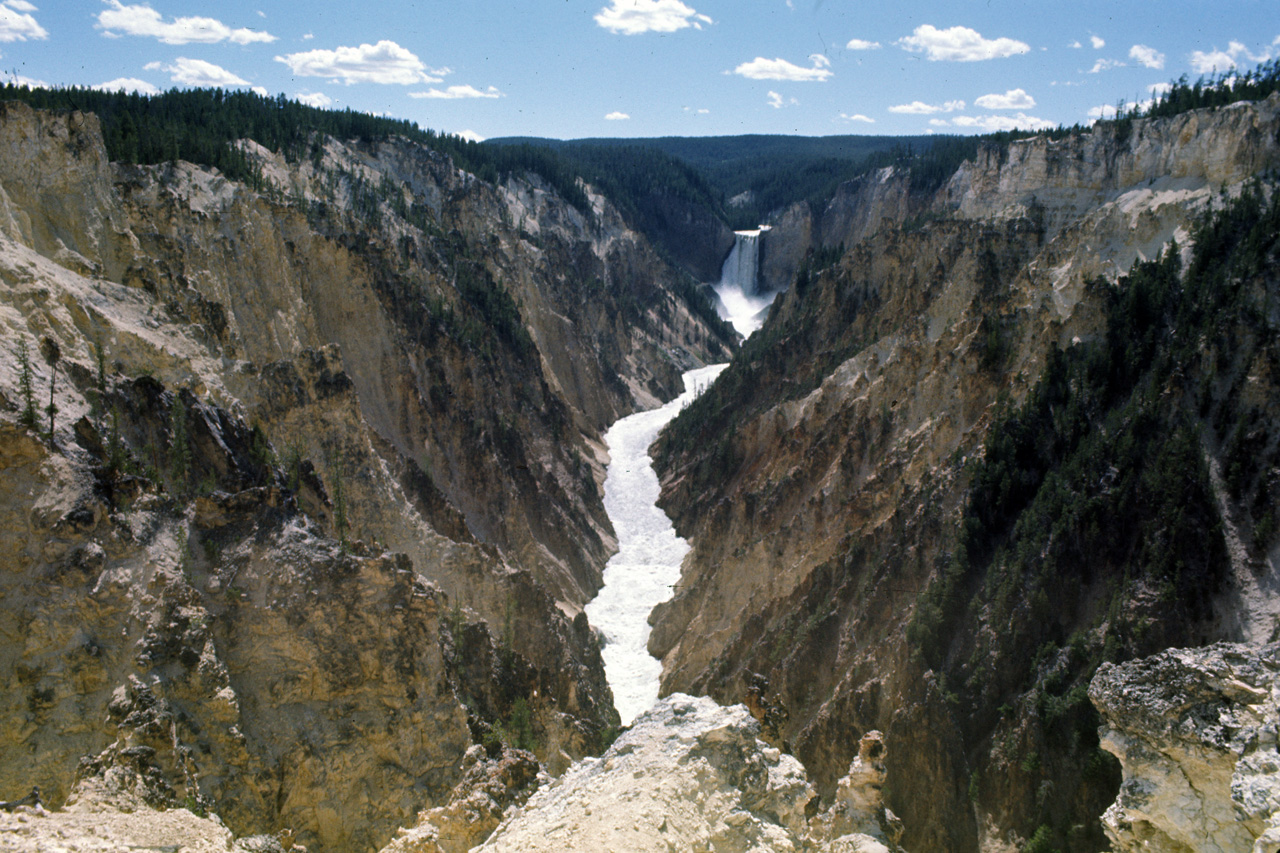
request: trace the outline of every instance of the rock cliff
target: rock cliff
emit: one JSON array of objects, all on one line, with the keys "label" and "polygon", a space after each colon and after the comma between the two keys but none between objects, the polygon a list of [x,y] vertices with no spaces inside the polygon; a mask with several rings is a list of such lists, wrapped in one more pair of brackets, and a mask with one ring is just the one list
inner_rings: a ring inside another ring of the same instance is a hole
[{"label": "rock cliff", "polygon": [[1102,745],[1119,758],[1125,775],[1120,794],[1102,818],[1114,851],[1272,851],[1280,844],[1280,756],[1277,752],[1277,722],[1280,718],[1280,645],[1254,646],[1220,644],[1200,649],[1170,650],[1148,658],[1119,665],[1104,664],[1092,680],[1088,694],[1103,716]]},{"label": "rock cliff", "polygon": [[[676,596],[654,612],[650,649],[664,659],[663,691],[704,692],[727,703],[760,693],[775,710],[780,736],[805,764],[820,794],[832,796],[861,732],[882,729],[897,746],[887,762],[889,806],[904,817],[907,848],[967,851],[1028,842],[1086,851],[1106,846],[1097,819],[1116,794],[1120,770],[1098,747],[1085,687],[1097,663],[1215,639],[1266,641],[1276,629],[1275,488],[1267,478],[1276,431],[1264,425],[1278,398],[1271,376],[1275,253],[1266,248],[1231,267],[1239,233],[1267,233],[1271,190],[1246,190],[1280,161],[1280,95],[1263,102],[1096,128],[1055,140],[1035,138],[984,151],[928,199],[909,198],[905,176],[885,172],[846,188],[820,217],[792,214],[795,229],[847,244],[843,258],[797,282],[713,388],[671,425],[658,444],[665,505],[692,546]],[[1143,302],[1159,279],[1163,300],[1173,300],[1183,277],[1210,293],[1193,313]],[[1161,481],[1143,459],[1187,474],[1178,484]],[[1229,208],[1217,226],[1198,225],[1208,210]]]},{"label": "rock cliff", "polygon": [[522,739],[554,770],[599,748],[616,718],[593,634],[578,610],[596,589],[614,538],[601,504],[602,425],[672,394],[686,366],[727,357],[726,336],[683,302],[684,282],[599,196],[579,211],[528,175],[487,185],[428,148],[399,139],[369,144],[314,136],[308,156],[297,160],[242,142],[261,179],[253,188],[184,161],[140,168],[108,163],[95,116],[0,105],[0,324],[3,328],[0,563],[0,790],[20,792],[38,784],[53,807],[67,799],[81,757],[148,753],[164,803],[217,809],[235,835],[291,830],[313,850],[377,849],[422,808],[445,802],[472,743]]}]

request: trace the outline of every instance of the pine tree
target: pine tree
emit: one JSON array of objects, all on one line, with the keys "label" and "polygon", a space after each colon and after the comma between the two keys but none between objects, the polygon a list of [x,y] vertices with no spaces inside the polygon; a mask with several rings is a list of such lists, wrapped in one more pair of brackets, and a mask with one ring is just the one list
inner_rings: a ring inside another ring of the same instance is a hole
[{"label": "pine tree", "polygon": [[57,365],[61,356],[60,348],[56,341],[46,336],[41,341],[41,351],[44,358],[50,367],[50,394],[49,403],[46,409],[49,421],[48,438],[51,445],[55,443],[55,417],[57,410],[55,402],[56,380]]},{"label": "pine tree", "polygon": [[23,407],[19,418],[20,424],[29,429],[36,429],[38,421],[33,384],[33,373],[27,344],[25,338],[20,340],[19,351],[20,377],[20,392],[23,402]]}]

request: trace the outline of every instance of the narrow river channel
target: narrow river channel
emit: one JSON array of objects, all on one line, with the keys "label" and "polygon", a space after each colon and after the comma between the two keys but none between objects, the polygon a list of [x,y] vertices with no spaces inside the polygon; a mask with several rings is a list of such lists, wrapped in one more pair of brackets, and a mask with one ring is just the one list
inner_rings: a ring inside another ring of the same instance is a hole
[{"label": "narrow river channel", "polygon": [[648,654],[646,646],[650,630],[646,617],[657,604],[669,598],[680,576],[681,563],[690,546],[677,535],[667,515],[656,506],[660,487],[647,451],[663,427],[728,365],[720,364],[685,372],[684,377],[685,392],[661,408],[642,412],[620,419],[604,434],[611,458],[606,475],[604,504],[618,537],[619,550],[604,568],[604,587],[585,608],[589,621],[605,635],[603,659],[616,706],[625,726],[657,700],[662,664]]}]

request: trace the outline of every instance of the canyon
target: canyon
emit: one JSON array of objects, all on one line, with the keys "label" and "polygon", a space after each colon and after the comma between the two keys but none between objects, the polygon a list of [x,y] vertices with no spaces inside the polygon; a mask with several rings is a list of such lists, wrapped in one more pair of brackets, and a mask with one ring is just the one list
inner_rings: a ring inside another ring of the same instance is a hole
[{"label": "canyon", "polygon": [[[589,185],[577,205],[532,171],[481,179],[421,141],[312,136],[301,156],[238,141],[258,177],[253,187],[191,162],[133,165],[109,161],[97,116],[0,103],[0,661],[0,796],[17,799],[36,786],[43,805],[0,814],[0,844],[22,849],[187,845],[193,849],[450,851],[471,849],[948,850],[1244,849],[1276,839],[1275,719],[1280,603],[1277,257],[1275,171],[1280,165],[1280,93],[1265,99],[981,145],[939,185],[922,185],[904,161],[844,183],[825,204],[797,203],[737,238],[709,212],[679,203],[638,223]],[[653,449],[663,508],[689,547],[671,596],[635,627],[664,699],[615,697],[597,608],[624,606],[597,598],[625,531],[609,513],[607,429],[631,414],[653,415],[687,392]],[[714,291],[749,280],[749,323],[736,332],[711,310]],[[688,389],[681,374],[728,362],[712,384]]]}]

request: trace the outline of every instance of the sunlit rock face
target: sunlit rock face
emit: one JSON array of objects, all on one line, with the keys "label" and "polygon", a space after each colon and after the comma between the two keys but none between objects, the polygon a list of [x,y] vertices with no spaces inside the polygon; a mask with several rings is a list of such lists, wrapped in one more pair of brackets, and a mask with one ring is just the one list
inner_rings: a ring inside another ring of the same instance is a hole
[{"label": "sunlit rock face", "polygon": [[1173,649],[1145,659],[1101,667],[1090,685],[1089,696],[1103,716],[1102,744],[1122,762],[1124,778],[1119,795],[1102,819],[1115,851],[1183,851],[1272,853],[1280,844],[1280,756],[1276,734],[1280,723],[1280,644],[1253,646],[1221,644],[1199,649]]},{"label": "sunlit rock face", "polygon": [[713,700],[676,694],[662,700],[644,714],[599,759],[586,759],[533,796],[523,808],[506,819],[479,851],[627,850],[632,851],[702,850],[729,853],[752,851],[896,851],[902,827],[882,803],[884,743],[878,732],[868,735],[828,811],[823,809],[799,762],[760,739],[761,727],[745,706],[720,707]]}]

